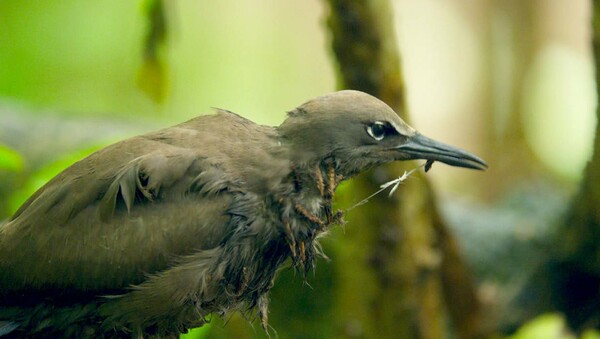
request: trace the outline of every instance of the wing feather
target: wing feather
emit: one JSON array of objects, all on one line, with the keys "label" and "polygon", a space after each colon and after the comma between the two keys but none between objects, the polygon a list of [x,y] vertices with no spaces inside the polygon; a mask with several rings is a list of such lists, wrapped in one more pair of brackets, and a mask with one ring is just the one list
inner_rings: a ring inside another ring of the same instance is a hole
[{"label": "wing feather", "polygon": [[[226,212],[232,198],[230,193],[215,195],[228,189],[230,185],[219,170],[210,165],[202,154],[183,147],[166,144],[145,138],[137,138],[135,144],[127,141],[109,147],[77,163],[44,186],[11,221],[0,227],[0,290],[12,290],[29,287],[42,288],[55,288],[106,289],[119,288],[143,281],[146,274],[158,272],[169,267],[173,259],[200,250],[217,246],[226,235],[230,217]],[[119,159],[123,164],[119,166],[114,159]],[[145,155],[142,150],[153,150]]]},{"label": "wing feather", "polygon": [[[132,138],[109,146],[76,163],[55,177],[33,195],[6,224],[0,226],[0,293],[26,289],[75,289],[93,291],[122,288],[143,282],[149,274],[156,274],[172,267],[178,258],[218,247],[225,241],[240,218],[232,215],[232,204],[242,192],[257,190],[263,192],[275,186],[289,168],[287,158],[283,156],[273,128],[257,125],[232,113],[220,112],[216,115],[199,117],[176,126]],[[258,171],[263,163],[269,163],[268,172]],[[225,137],[231,142],[222,143]]]}]

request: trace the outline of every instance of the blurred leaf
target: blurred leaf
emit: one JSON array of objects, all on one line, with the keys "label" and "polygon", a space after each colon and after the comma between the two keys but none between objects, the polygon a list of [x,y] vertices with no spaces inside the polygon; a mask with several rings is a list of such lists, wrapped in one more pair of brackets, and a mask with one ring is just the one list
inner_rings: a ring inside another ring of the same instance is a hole
[{"label": "blurred leaf", "polygon": [[156,103],[163,103],[166,96],[168,88],[168,69],[164,50],[167,37],[167,27],[166,18],[164,10],[164,4],[162,0],[146,0],[143,4],[144,9],[148,22],[148,29],[144,44],[144,61],[138,72],[137,81],[138,87]]},{"label": "blurred leaf", "polygon": [[539,316],[528,322],[519,329],[513,336],[509,337],[511,339],[575,339],[575,336],[569,332],[564,317],[558,314],[546,314]]},{"label": "blurred leaf", "polygon": [[24,161],[21,155],[16,151],[4,145],[0,144],[0,170],[6,170],[14,172],[21,172],[24,167]]},{"label": "blurred leaf", "polygon": [[188,333],[180,335],[180,339],[200,339],[207,338],[211,328],[210,323],[198,328],[191,329]]},{"label": "blurred leaf", "polygon": [[81,159],[104,146],[104,144],[100,145],[95,145],[69,154],[43,167],[31,175],[24,185],[11,196],[9,200],[10,209],[11,213],[15,212],[31,195],[51,179],[65,169],[77,161]]}]

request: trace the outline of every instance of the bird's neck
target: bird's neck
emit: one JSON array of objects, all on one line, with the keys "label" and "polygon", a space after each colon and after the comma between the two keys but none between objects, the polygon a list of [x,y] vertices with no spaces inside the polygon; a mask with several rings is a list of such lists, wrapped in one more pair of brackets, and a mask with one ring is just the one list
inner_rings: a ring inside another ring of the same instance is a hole
[{"label": "bird's neck", "polygon": [[313,266],[315,257],[319,255],[320,249],[317,240],[320,234],[328,230],[331,225],[343,223],[341,212],[334,212],[332,208],[332,202],[337,186],[345,178],[337,173],[334,159],[327,159],[318,163],[293,165],[289,178],[289,184],[292,188],[292,192],[280,200],[282,204],[282,232],[290,249],[290,255],[297,266],[307,271]]}]

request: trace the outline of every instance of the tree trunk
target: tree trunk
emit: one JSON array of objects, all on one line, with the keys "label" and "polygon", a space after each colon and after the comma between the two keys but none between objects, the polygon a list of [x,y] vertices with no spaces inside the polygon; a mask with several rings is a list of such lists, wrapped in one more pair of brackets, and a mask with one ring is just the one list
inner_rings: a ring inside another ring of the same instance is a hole
[{"label": "tree trunk", "polygon": [[[337,242],[334,264],[334,313],[340,337],[359,337],[441,338],[448,336],[447,318],[452,321],[453,327],[461,338],[470,338],[479,336],[480,309],[471,278],[462,261],[455,241],[438,213],[431,187],[422,175],[416,175],[418,179],[409,180],[390,198],[382,195],[372,198],[369,204],[354,211],[348,215],[349,227],[342,241]],[[328,0],[330,8],[328,24],[331,31],[333,51],[339,66],[339,87],[360,90],[381,98],[407,121],[404,86],[391,16],[392,10],[388,0],[359,1],[343,0]],[[379,189],[379,185],[400,175],[404,167],[391,164],[364,174],[352,181],[350,190],[355,197],[365,197]]]},{"label": "tree trunk", "polygon": [[[600,327],[600,155],[600,130],[597,125],[592,158],[586,168],[584,176],[578,194],[573,198],[570,209],[557,239],[557,243],[562,245],[557,259],[551,263],[550,277],[553,290],[553,307],[565,312],[571,326],[577,329],[582,329],[588,327]],[[600,0],[594,0],[592,43],[596,73],[596,83],[598,96],[600,97],[600,26]],[[600,121],[600,108],[595,113]]]}]

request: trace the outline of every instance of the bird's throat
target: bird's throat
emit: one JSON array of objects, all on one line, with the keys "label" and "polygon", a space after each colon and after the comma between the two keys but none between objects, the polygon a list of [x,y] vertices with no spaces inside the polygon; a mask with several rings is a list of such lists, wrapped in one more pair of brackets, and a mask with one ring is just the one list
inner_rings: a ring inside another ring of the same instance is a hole
[{"label": "bird's throat", "polygon": [[345,178],[336,172],[335,160],[327,159],[320,163],[307,166],[293,166],[290,177],[294,188],[294,194],[290,195],[290,199],[284,204],[284,210],[291,210],[291,213],[282,213],[283,234],[290,250],[290,255],[296,267],[306,272],[313,268],[317,256],[324,256],[317,241],[320,235],[327,231],[332,225],[343,223],[343,215],[341,211],[333,211],[332,203],[338,184]]}]

